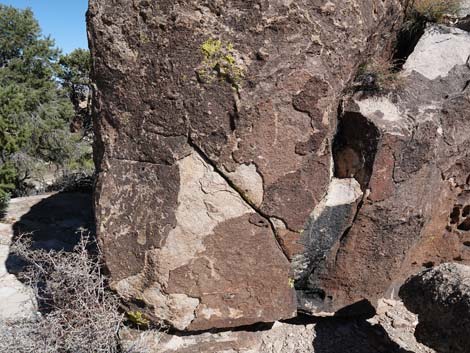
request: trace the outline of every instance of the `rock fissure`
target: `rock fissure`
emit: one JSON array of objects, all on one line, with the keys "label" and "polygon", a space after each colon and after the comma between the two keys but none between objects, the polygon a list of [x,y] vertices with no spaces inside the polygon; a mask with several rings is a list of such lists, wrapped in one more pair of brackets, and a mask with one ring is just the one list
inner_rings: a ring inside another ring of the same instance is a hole
[{"label": "rock fissure", "polygon": [[364,192],[367,188],[372,174],[375,157],[377,150],[380,133],[376,126],[372,122],[362,115],[358,113],[346,112],[339,117],[339,122],[337,130],[333,140],[332,152],[334,163],[334,176],[341,179],[346,178],[355,178],[359,183]]},{"label": "rock fissure", "polygon": [[110,157],[110,159],[118,161],[121,161],[133,163],[137,163],[153,165],[158,166],[170,166],[174,163],[166,162],[163,163],[150,160],[142,159],[131,159],[119,157]]},{"label": "rock fissure", "polygon": [[[364,196],[365,198],[364,194],[359,201],[357,207],[356,211],[354,214],[351,224],[343,233],[338,240],[339,244],[341,244],[344,242],[356,221],[358,216],[359,215],[364,202]],[[339,246],[337,250],[336,248],[336,252],[334,258],[334,263],[335,265],[338,261],[339,251]]]},{"label": "rock fissure", "polygon": [[233,181],[229,178],[218,168],[216,164],[212,162],[204,152],[192,140],[189,133],[188,136],[188,143],[199,156],[207,163],[212,167],[215,172],[223,178],[226,182],[251,208],[255,213],[262,217],[264,221],[268,224],[273,234],[277,244],[279,248],[288,260],[288,256],[282,246],[278,237],[276,229],[274,225],[269,216],[265,214],[242,192],[241,192],[239,187],[233,183]]},{"label": "rock fissure", "polygon": [[339,250],[340,239],[352,225],[353,220],[358,214],[358,206],[362,200],[363,194],[360,184],[353,178],[333,178],[326,196],[314,211],[302,237],[306,252],[297,256],[293,263],[295,276],[295,283],[299,304],[299,310],[306,313],[328,310],[332,296],[320,287],[319,280],[331,260]]}]

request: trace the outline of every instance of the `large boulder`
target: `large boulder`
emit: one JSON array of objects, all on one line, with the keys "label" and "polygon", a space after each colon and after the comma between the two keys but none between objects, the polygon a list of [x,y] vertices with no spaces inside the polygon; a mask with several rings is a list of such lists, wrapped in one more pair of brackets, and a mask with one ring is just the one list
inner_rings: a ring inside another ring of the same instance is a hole
[{"label": "large boulder", "polygon": [[470,345],[470,267],[451,263],[446,263],[434,268],[426,270],[408,279],[399,292],[407,308],[418,315],[419,321],[415,334],[419,341],[435,349],[440,353],[468,353]]},{"label": "large boulder", "polygon": [[[112,279],[111,285],[133,310],[141,310],[150,318],[163,320],[180,330],[200,330],[217,327],[231,327],[288,318],[296,315],[297,307],[294,286],[299,290],[301,307],[309,312],[322,311],[321,291],[313,290],[298,275],[308,273],[351,225],[365,189],[365,181],[333,179],[332,140],[336,130],[338,107],[343,92],[363,62],[379,51],[387,55],[402,19],[403,9],[400,0],[326,1],[248,1],[226,0],[207,1],[91,0],[88,15],[89,38],[93,57],[93,80],[95,84],[96,161],[98,172],[95,203],[98,235]],[[317,242],[302,235],[324,229],[325,238]],[[357,298],[353,296],[340,304],[352,304]],[[315,210],[320,204],[327,214]]]}]

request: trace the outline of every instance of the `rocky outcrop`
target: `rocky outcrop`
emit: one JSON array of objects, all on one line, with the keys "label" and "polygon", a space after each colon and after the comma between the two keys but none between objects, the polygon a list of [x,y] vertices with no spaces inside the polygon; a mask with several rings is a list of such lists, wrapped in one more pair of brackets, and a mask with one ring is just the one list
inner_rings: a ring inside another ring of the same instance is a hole
[{"label": "rocky outcrop", "polygon": [[169,334],[150,330],[143,332],[127,328],[120,332],[123,349],[133,352],[146,353],[214,353],[228,352],[233,353],[327,353],[435,353],[435,351],[417,342],[414,336],[414,329],[417,323],[416,316],[405,309],[401,302],[390,300],[384,300],[379,303],[378,313],[375,317],[367,321],[359,319],[329,318],[318,318],[313,320],[303,317],[288,321],[254,325],[247,329],[240,328],[232,331]]},{"label": "rocky outcrop", "polygon": [[287,352],[310,353],[314,352],[313,344],[315,333],[313,324],[307,325],[293,325],[277,322],[269,327],[262,327],[255,331],[227,331],[216,334],[210,332],[186,336],[179,336],[150,331],[143,333],[131,330],[126,330],[121,333],[123,347],[128,350],[149,353],[191,353],[195,352],[214,353],[224,352],[243,353],[282,353]]},{"label": "rocky outcrop", "polygon": [[[332,141],[336,130],[338,105],[343,91],[367,57],[390,47],[403,13],[400,0],[375,0],[340,2],[308,1],[147,1],[91,1],[88,13],[89,35],[93,59],[93,79],[96,85],[95,96],[96,161],[99,173],[95,201],[98,234],[112,279],[111,285],[131,307],[144,311],[150,318],[163,320],[180,330],[201,330],[216,327],[231,327],[288,318],[296,315],[295,285],[302,311],[314,312],[323,310],[322,291],[308,282],[313,269],[338,242],[352,223],[369,179],[368,170],[359,179],[333,179]],[[352,297],[340,304],[352,304],[356,298]],[[373,127],[364,136],[376,133]],[[370,170],[372,158],[366,162]]]},{"label": "rocky outcrop", "polygon": [[299,311],[310,314],[373,315],[373,307],[383,295],[394,297],[404,279],[423,268],[447,261],[470,262],[470,167],[469,160],[470,128],[466,117],[470,102],[470,35],[464,30],[431,24],[396,77],[395,89],[350,86],[361,64],[391,44],[403,10],[399,1],[369,1],[325,4],[269,1],[255,3],[227,1],[186,3],[139,1],[129,9],[125,0],[111,3],[91,1],[88,19],[94,66],[98,179],[95,203],[98,233],[112,278],[111,285],[130,307],[157,321],[162,320],[179,330],[201,330],[233,327],[292,318]]},{"label": "rocky outcrop", "polygon": [[[143,331],[122,327],[119,333],[123,350],[131,352],[146,353],[218,353],[222,352],[243,353],[278,353],[295,352],[300,353],[327,352],[336,353],[340,352],[363,353],[379,352],[388,353],[434,353],[434,351],[416,342],[413,334],[417,318],[405,309],[401,303],[391,300],[381,300],[376,315],[372,320],[332,318],[314,318],[303,316],[289,321],[253,325],[232,330],[212,330],[208,332],[179,333],[147,330]],[[75,239],[76,232],[90,226],[91,201],[89,195],[74,193],[61,193],[12,199],[4,223],[0,223],[0,260],[7,266],[0,266],[0,329],[9,338],[16,331],[13,326],[16,321],[35,316],[37,310],[32,289],[19,282],[12,273],[21,276],[23,263],[10,253],[9,239],[27,228],[35,233],[31,234],[34,247],[53,248],[69,248],[64,244]]]},{"label": "rocky outcrop", "polygon": [[419,316],[419,322],[415,334],[418,340],[442,353],[467,353],[470,346],[470,338],[468,334],[470,330],[470,267],[462,265],[447,263],[431,269],[426,270],[410,278],[400,289],[400,294],[407,308]]},{"label": "rocky outcrop", "polygon": [[[355,178],[361,186],[364,194],[356,208],[351,208],[349,216],[342,216],[343,221],[353,220],[345,231],[334,233],[326,247],[318,253],[318,245],[325,241],[326,236],[314,229],[302,235],[312,245],[299,261],[309,270],[296,273],[296,289],[307,297],[317,294],[316,310],[332,312],[366,299],[373,304],[384,294],[393,296],[404,279],[425,266],[452,260],[469,263],[468,240],[467,218],[470,214],[467,198],[469,191],[468,145],[470,141],[470,125],[467,120],[470,103],[469,78],[470,36],[467,32],[442,26],[429,26],[398,77],[401,82],[400,90],[360,91],[345,99],[339,117],[340,121],[333,145],[336,178]],[[355,306],[343,312],[349,315],[364,310]],[[319,215],[328,215],[330,210],[320,208]]]}]

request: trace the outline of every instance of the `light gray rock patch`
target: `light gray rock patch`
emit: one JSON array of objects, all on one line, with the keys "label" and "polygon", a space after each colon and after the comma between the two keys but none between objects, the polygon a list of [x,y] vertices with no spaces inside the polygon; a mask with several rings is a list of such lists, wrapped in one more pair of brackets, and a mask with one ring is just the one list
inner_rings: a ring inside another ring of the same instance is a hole
[{"label": "light gray rock patch", "polygon": [[[178,207],[176,211],[177,225],[169,234],[165,244],[162,248],[149,251],[147,256],[152,258],[158,273],[159,282],[147,287],[143,284],[146,280],[145,273],[149,269],[145,268],[141,274],[123,279],[113,285],[120,295],[127,299],[136,298],[142,300],[155,310],[158,315],[178,329],[184,330],[195,317],[195,311],[200,303],[199,299],[190,297],[184,294],[177,294],[165,295],[162,291],[162,285],[167,285],[170,272],[189,263],[206,250],[203,244],[205,238],[213,233],[214,228],[219,224],[227,220],[239,217],[245,214],[253,212],[251,208],[235,190],[208,164],[195,152],[178,162],[180,173],[181,187],[178,196]],[[214,272],[214,279],[218,274]]]},{"label": "light gray rock patch", "polygon": [[408,59],[404,66],[406,72],[416,71],[432,81],[440,76],[445,78],[456,65],[464,65],[467,61],[470,55],[470,37],[469,33],[460,29],[436,26],[429,26],[425,33]]}]

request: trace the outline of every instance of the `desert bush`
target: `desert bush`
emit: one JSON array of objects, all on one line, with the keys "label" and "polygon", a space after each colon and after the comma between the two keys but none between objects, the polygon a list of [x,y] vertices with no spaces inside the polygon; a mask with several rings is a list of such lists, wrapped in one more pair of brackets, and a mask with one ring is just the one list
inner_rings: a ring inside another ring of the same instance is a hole
[{"label": "desert bush", "polygon": [[461,0],[410,0],[401,32],[402,40],[407,41],[412,41],[416,42],[423,33],[427,23],[431,22],[434,23],[441,23],[448,16],[457,16],[461,7]]},{"label": "desert bush", "polygon": [[373,58],[360,67],[356,80],[357,84],[361,90],[370,91],[387,91],[399,89],[404,84],[404,78],[399,73],[397,69],[397,65],[392,59],[378,58]]},{"label": "desert bush", "polygon": [[405,18],[402,26],[398,34],[394,56],[400,68],[403,65],[408,57],[413,51],[424,32],[428,23],[447,23],[455,21],[462,6],[460,0],[409,0],[407,4]]},{"label": "desert bush", "polygon": [[445,15],[457,15],[460,9],[461,5],[461,0],[412,0],[411,3],[411,12],[414,12],[413,16],[420,16],[424,18],[430,22],[440,22]]},{"label": "desert bush", "polygon": [[65,192],[73,192],[90,193],[93,191],[94,179],[94,175],[86,172],[78,172],[76,173],[65,174],[59,178],[51,185],[46,188],[46,192],[52,192],[56,191]]},{"label": "desert bush", "polygon": [[106,287],[106,280],[102,273],[99,252],[87,236],[84,236],[73,252],[57,251],[48,251],[41,249],[32,249],[31,241],[23,237],[13,243],[12,252],[24,260],[27,264],[21,275],[22,280],[32,287],[37,299],[39,311],[35,317],[25,320],[0,324],[0,353],[92,353],[121,353],[118,337],[118,332],[124,317],[119,311],[119,301]]}]

